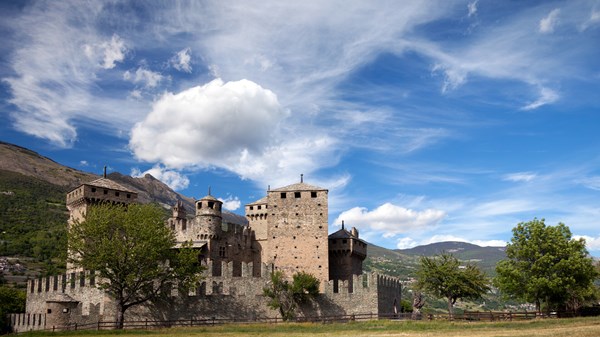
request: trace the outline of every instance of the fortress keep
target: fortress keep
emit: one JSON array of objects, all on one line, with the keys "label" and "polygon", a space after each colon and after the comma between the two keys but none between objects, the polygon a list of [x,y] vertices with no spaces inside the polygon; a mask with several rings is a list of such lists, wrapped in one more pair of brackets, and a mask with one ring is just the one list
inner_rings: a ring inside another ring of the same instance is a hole
[{"label": "fortress keep", "polygon": [[[301,270],[317,277],[321,283],[321,293],[313,305],[302,308],[302,316],[322,316],[356,314],[393,314],[400,299],[401,284],[397,279],[373,274],[365,275],[362,271],[362,263],[367,255],[367,243],[360,239],[356,227],[346,231],[345,226],[328,236],[328,190],[304,183],[302,179],[299,183],[267,191],[265,197],[245,206],[246,221],[225,222],[222,215],[222,202],[209,194],[195,202],[194,210],[187,210],[181,201],[176,203],[166,224],[174,231],[178,245],[190,241],[198,253],[200,262],[207,267],[202,280],[195,291],[188,294],[172,292],[172,300],[166,303],[134,307],[127,312],[126,320],[160,320],[219,318],[253,319],[277,316],[277,312],[269,308],[262,292],[274,270],[280,270],[289,276]],[[101,321],[114,321],[116,310],[114,300],[95,286],[98,281],[92,271],[84,271],[68,265],[67,274],[28,281],[26,314],[11,315],[12,326],[15,332],[55,328],[59,329],[76,324],[89,324]],[[90,205],[101,202],[128,204],[136,201],[138,194],[104,177],[88,183],[83,184],[67,194],[67,207],[70,213],[69,225],[76,220],[83,220]]]}]

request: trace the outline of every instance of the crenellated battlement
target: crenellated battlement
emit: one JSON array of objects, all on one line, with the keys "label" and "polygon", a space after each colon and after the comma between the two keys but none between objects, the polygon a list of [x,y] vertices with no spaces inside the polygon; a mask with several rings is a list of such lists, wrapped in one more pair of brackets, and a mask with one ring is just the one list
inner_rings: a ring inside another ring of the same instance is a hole
[{"label": "crenellated battlement", "polygon": [[75,272],[44,277],[28,281],[27,290],[29,294],[41,293],[62,292],[60,293],[78,292],[82,288],[95,287],[98,279],[94,271],[82,271],[78,272]]}]

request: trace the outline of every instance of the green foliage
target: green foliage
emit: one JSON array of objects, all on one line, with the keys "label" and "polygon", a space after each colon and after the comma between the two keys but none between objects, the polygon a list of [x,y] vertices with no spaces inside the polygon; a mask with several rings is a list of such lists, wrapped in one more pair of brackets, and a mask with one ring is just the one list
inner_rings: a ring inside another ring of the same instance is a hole
[{"label": "green foliage", "polygon": [[157,206],[133,204],[126,206],[107,204],[100,204],[89,209],[85,221],[73,223],[69,235],[69,261],[82,268],[96,271],[100,278],[98,285],[115,298],[118,310],[117,322],[122,326],[124,312],[131,307],[158,298],[172,285],[185,288],[197,282],[201,271],[197,257],[188,244],[179,249],[173,249],[175,242],[174,234],[165,224],[164,211]]},{"label": "green foliage", "polygon": [[8,326],[9,322],[6,316],[11,313],[20,313],[25,312],[26,297],[26,293],[22,291],[12,288],[5,286],[0,286],[0,334],[8,332]]},{"label": "green foliage", "polygon": [[463,266],[457,258],[450,254],[443,253],[442,255],[431,257],[422,257],[420,260],[420,266],[417,272],[417,288],[439,298],[446,298],[448,302],[448,312],[451,317],[453,313],[453,307],[458,299],[477,299],[490,290],[489,281],[485,274],[476,266],[470,263]]},{"label": "green foliage", "polygon": [[287,321],[294,318],[299,305],[309,302],[319,294],[319,280],[312,275],[304,272],[299,272],[293,275],[292,284],[286,279],[284,273],[280,271],[276,271],[271,274],[271,280],[268,286],[263,289],[263,294],[269,298],[268,306],[273,309],[278,310],[283,320]]},{"label": "green foliage", "polygon": [[65,204],[65,188],[14,172],[0,170],[0,256],[18,256],[31,257],[44,262],[47,267],[46,274],[54,270],[64,269],[64,248],[66,244],[66,228],[68,213]]},{"label": "green foliage", "polygon": [[494,283],[500,290],[507,294],[528,302],[535,303],[540,312],[543,304],[548,310],[567,309],[576,310],[587,301],[595,298],[595,289],[593,282],[598,277],[598,273],[585,247],[585,239],[574,240],[568,226],[560,223],[556,226],[546,226],[543,220],[535,219],[529,222],[519,223],[513,230],[513,236],[506,250],[508,258],[497,265],[497,276]]}]

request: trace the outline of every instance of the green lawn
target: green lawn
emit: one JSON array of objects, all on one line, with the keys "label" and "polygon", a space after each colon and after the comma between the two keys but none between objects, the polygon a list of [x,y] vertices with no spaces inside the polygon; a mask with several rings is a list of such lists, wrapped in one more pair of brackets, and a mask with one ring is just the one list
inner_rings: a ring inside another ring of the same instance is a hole
[{"label": "green lawn", "polygon": [[285,337],[318,335],[319,336],[422,336],[443,337],[466,336],[472,337],[479,336],[489,337],[496,336],[516,337],[523,336],[572,336],[585,337],[600,336],[600,318],[578,318],[574,319],[550,319],[515,322],[473,322],[419,321],[375,321],[340,324],[302,323],[276,324],[230,324],[218,326],[186,328],[176,328],[145,331],[139,330],[113,331],[77,331],[54,333],[30,333],[23,336],[93,336],[116,335],[150,335],[154,337],[181,336],[280,336]]}]

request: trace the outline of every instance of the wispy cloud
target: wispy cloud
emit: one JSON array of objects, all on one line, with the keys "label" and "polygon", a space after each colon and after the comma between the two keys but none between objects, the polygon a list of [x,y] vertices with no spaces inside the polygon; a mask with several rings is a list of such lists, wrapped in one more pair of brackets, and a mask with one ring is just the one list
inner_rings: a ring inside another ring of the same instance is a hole
[{"label": "wispy cloud", "polygon": [[468,11],[468,17],[472,17],[472,16],[476,15],[477,11],[477,8],[478,0],[471,2],[467,5]]},{"label": "wispy cloud", "polygon": [[504,174],[503,180],[507,181],[520,182],[528,182],[536,178],[538,174],[531,172],[518,172],[516,173],[512,173],[505,175]]},{"label": "wispy cloud", "polygon": [[539,31],[542,33],[551,33],[555,30],[554,29],[558,22],[558,17],[560,13],[560,9],[556,8],[558,9],[553,9],[547,16],[540,20],[539,25]]}]

